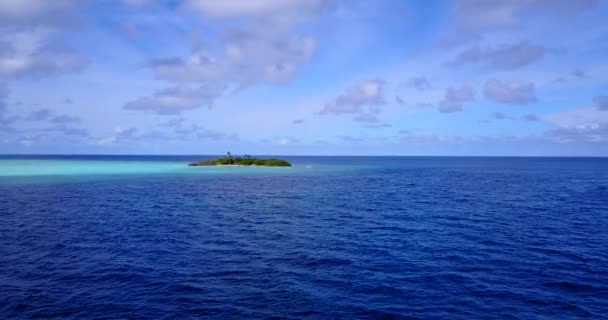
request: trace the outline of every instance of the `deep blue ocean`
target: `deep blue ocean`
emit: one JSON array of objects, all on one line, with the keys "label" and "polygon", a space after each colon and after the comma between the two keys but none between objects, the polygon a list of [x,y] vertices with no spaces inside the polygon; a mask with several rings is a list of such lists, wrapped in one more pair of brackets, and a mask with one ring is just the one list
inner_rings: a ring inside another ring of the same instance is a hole
[{"label": "deep blue ocean", "polygon": [[187,162],[210,157],[190,156],[0,156],[0,318],[125,319],[608,319],[608,158],[403,157],[285,157],[295,165],[291,168],[187,167]]}]

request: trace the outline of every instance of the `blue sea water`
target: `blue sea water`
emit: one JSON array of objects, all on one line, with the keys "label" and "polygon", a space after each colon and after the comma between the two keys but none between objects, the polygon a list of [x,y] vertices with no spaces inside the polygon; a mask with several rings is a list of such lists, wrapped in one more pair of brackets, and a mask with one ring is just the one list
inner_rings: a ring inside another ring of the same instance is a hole
[{"label": "blue sea water", "polygon": [[381,157],[287,157],[295,166],[291,168],[192,167],[184,166],[201,156],[1,156],[0,161],[0,318],[145,319],[546,319],[608,318],[608,158]]}]

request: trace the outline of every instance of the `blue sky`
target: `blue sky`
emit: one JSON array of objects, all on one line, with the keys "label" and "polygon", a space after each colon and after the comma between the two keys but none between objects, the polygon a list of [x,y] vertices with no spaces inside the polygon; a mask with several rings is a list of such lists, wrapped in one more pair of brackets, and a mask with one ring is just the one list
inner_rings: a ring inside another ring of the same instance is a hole
[{"label": "blue sky", "polygon": [[175,154],[221,154],[230,150],[233,154],[328,155],[495,155],[608,156],[608,10],[608,2],[596,0],[439,1],[289,0],[158,0],[0,0],[0,153]]}]

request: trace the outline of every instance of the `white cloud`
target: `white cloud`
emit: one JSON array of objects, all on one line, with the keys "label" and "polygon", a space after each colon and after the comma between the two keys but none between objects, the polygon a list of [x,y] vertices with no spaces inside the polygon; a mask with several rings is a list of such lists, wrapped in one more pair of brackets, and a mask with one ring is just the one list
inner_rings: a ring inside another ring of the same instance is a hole
[{"label": "white cloud", "polygon": [[220,96],[224,88],[218,85],[203,85],[197,88],[193,88],[188,86],[176,86],[157,91],[152,97],[142,97],[127,103],[123,109],[134,110],[150,111],[160,114],[178,114],[183,111],[190,110],[202,107],[211,107],[216,99]]},{"label": "white cloud", "polygon": [[608,143],[608,126],[605,122],[601,124],[597,123],[592,124],[575,126],[576,127],[561,127],[549,130],[545,132],[545,137],[555,142],[562,143]]},{"label": "white cloud", "polygon": [[6,98],[7,98],[9,93],[7,88],[5,84],[1,82],[0,83],[0,118],[1,118],[5,110],[6,106]]},{"label": "white cloud", "polygon": [[333,1],[321,0],[258,0],[254,1],[232,0],[214,1],[216,0],[186,0],[181,7],[185,11],[193,11],[198,13],[207,18],[226,19],[235,18],[249,18],[291,21],[309,18],[329,9],[333,6]]},{"label": "white cloud", "polygon": [[301,65],[307,62],[314,52],[316,45],[315,38],[291,34],[282,30],[276,30],[267,26],[252,26],[245,30],[234,30],[225,32],[223,38],[223,51],[216,54],[205,50],[197,50],[188,59],[174,58],[157,60],[152,62],[152,67],[158,79],[176,82],[194,82],[219,81],[240,86],[246,86],[259,83],[279,83],[291,80],[295,75]]},{"label": "white cloud", "polygon": [[484,86],[484,96],[488,99],[498,102],[508,104],[529,104],[537,101],[534,84],[532,83],[507,82],[496,79],[489,79]]},{"label": "white cloud", "polygon": [[422,76],[417,76],[419,77],[413,77],[409,79],[406,83],[407,86],[414,88],[418,90],[427,90],[431,88],[431,85],[427,78]]},{"label": "white cloud", "polygon": [[447,113],[462,112],[464,103],[472,101],[475,99],[475,94],[474,90],[471,86],[465,85],[459,88],[457,87],[451,87],[447,89],[444,95],[444,98],[440,101],[438,111],[442,113]]},{"label": "white cloud", "polygon": [[392,127],[392,125],[387,123],[380,123],[378,124],[369,124],[364,126],[365,128],[374,129],[388,128]]},{"label": "white cloud", "polygon": [[544,18],[563,20],[574,16],[592,8],[600,1],[596,0],[568,0],[564,1],[546,0],[495,0],[491,1],[483,0],[459,0],[453,2],[453,11],[456,24],[450,41],[454,46],[482,38],[486,33],[521,28],[526,21],[533,21],[537,23]]},{"label": "white cloud", "polygon": [[345,92],[326,103],[324,108],[318,113],[322,115],[328,114],[341,115],[354,115],[353,121],[368,123],[376,123],[381,122],[377,115],[381,113],[381,107],[387,103],[384,94],[385,81],[377,79],[375,80],[369,80],[360,82],[346,89]]},{"label": "white cloud", "polygon": [[102,138],[98,139],[94,144],[103,145],[110,145],[125,141],[134,138],[138,131],[138,129],[133,127],[129,128],[122,128],[120,125],[114,128],[112,135]]},{"label": "white cloud", "polygon": [[34,111],[29,114],[26,118],[26,120],[31,121],[42,121],[46,120],[50,118],[52,114],[51,110],[47,109],[39,109],[41,110]]},{"label": "white cloud", "polygon": [[602,111],[592,107],[583,107],[548,115],[544,118],[557,125],[557,128],[549,130],[545,133],[546,137],[555,142],[567,143],[576,142],[599,143],[604,143],[608,142],[608,113]]},{"label": "white cloud", "polygon": [[491,117],[497,120],[518,120],[532,122],[540,121],[540,117],[534,114],[528,114],[521,116],[518,117],[505,114],[501,112],[495,112],[491,114]]},{"label": "white cloud", "polygon": [[354,121],[368,123],[376,123],[380,121],[380,120],[376,114],[380,112],[377,109],[370,112],[364,113],[359,114],[358,116],[354,118]]},{"label": "white cloud", "polygon": [[354,114],[375,113],[377,109],[373,106],[380,106],[385,104],[384,91],[384,80],[367,80],[356,84],[346,89],[344,93],[340,95],[336,98],[328,102],[320,112],[322,114]]},{"label": "white cloud", "polygon": [[59,35],[71,23],[76,19],[78,10],[82,2],[67,0],[46,1],[42,0],[1,0],[0,5],[0,82],[3,78],[6,81],[19,77],[40,77],[63,73],[69,73],[78,71],[83,68],[87,60],[64,43]]},{"label": "white cloud", "polygon": [[411,132],[407,130],[400,130],[396,138],[401,142],[424,143],[450,143],[457,142],[461,141],[461,137],[457,136],[456,137],[444,136],[431,133],[417,133]]},{"label": "white cloud", "polygon": [[153,0],[121,0],[122,3],[127,6],[138,7],[143,7],[148,6],[154,4],[155,1]]},{"label": "white cloud", "polygon": [[461,52],[452,60],[448,62],[448,65],[455,66],[470,64],[475,64],[486,65],[500,69],[517,69],[539,60],[543,58],[547,51],[543,46],[520,42],[522,43],[504,45],[497,47],[485,48],[473,47]]},{"label": "white cloud", "polygon": [[54,32],[41,28],[33,30],[26,30],[9,33],[0,34],[0,46],[4,47],[0,51],[0,77],[5,79],[24,76],[33,77],[49,76],[55,74],[76,72],[82,69],[87,63],[86,59],[65,45],[56,43],[49,42]]},{"label": "white cloud", "polygon": [[40,24],[62,24],[73,17],[74,10],[79,6],[81,1],[65,0],[2,0],[0,3],[0,26],[13,25],[26,25],[30,27]]},{"label": "white cloud", "polygon": [[493,118],[499,120],[510,120],[514,119],[514,118],[503,113],[499,112],[494,112],[492,115]]},{"label": "white cloud", "polygon": [[51,122],[59,124],[73,123],[77,123],[81,121],[81,119],[80,118],[68,115],[57,115],[51,119]]},{"label": "white cloud", "polygon": [[192,124],[188,125],[185,118],[181,117],[177,118],[171,118],[158,126],[172,128],[172,135],[166,132],[168,131],[163,129],[163,136],[151,137],[149,134],[145,137],[152,138],[172,139],[177,137],[180,141],[189,140],[193,138],[202,139],[226,139],[237,140],[239,135],[232,133],[233,134],[213,130],[202,127],[197,124]]},{"label": "white cloud", "polygon": [[574,127],[579,126],[583,126],[592,124],[597,123],[608,123],[608,113],[602,111],[592,107],[582,107],[565,111],[553,113],[543,117],[559,126]]},{"label": "white cloud", "polygon": [[332,1],[314,0],[217,1],[197,0],[187,0],[180,6],[183,12],[198,14],[204,20],[214,19],[221,21],[218,42],[205,46],[196,46],[189,58],[176,57],[154,60],[149,64],[155,73],[157,79],[179,84],[194,84],[206,86],[210,83],[223,88],[202,99],[178,99],[175,94],[168,95],[163,92],[157,92],[151,97],[144,97],[128,103],[125,108],[143,110],[153,109],[159,113],[173,113],[177,110],[185,110],[211,105],[213,101],[223,95],[226,88],[241,88],[261,84],[281,84],[291,81],[304,64],[310,60],[316,48],[316,37],[306,35],[301,30],[295,31],[298,26],[330,10]]},{"label": "white cloud", "polygon": [[593,98],[593,101],[596,105],[599,110],[608,111],[608,96],[597,96]]},{"label": "white cloud", "polygon": [[12,127],[13,122],[15,122],[15,118],[6,116],[7,99],[9,94],[8,87],[0,81],[0,132],[9,133],[13,133],[19,130]]},{"label": "white cloud", "polygon": [[528,114],[523,117],[524,120],[531,122],[539,121],[540,119],[540,117],[534,114]]}]

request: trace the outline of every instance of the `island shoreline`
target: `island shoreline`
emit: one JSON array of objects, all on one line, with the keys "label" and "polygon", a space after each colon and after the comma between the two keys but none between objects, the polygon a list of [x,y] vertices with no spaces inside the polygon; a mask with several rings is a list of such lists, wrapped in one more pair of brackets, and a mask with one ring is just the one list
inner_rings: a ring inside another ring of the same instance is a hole
[{"label": "island shoreline", "polygon": [[261,159],[253,158],[248,155],[241,157],[234,157],[234,159],[229,151],[226,157],[209,160],[201,160],[196,162],[192,162],[187,165],[190,166],[240,166],[281,167],[290,167],[293,165],[291,163],[285,160],[281,159]]}]

